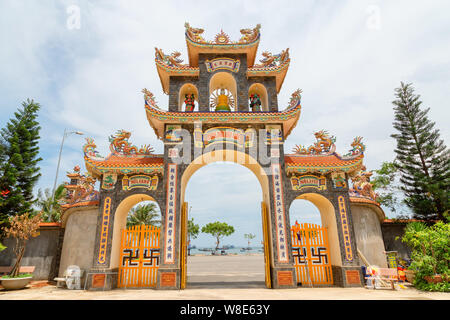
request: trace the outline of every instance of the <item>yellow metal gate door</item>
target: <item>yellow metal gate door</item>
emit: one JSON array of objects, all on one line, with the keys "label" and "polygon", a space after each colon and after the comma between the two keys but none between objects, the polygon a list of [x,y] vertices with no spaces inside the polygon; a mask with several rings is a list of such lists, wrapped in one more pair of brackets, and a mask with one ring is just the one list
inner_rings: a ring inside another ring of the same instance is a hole
[{"label": "yellow metal gate door", "polygon": [[121,247],[120,254],[120,263],[118,275],[118,287],[128,287],[132,288],[141,287],[156,287],[157,270],[159,266],[160,256],[160,228],[149,225],[139,225],[128,228],[122,231]]},{"label": "yellow metal gate door", "polygon": [[270,264],[269,238],[269,221],[268,212],[266,204],[263,201],[261,204],[262,219],[263,231],[264,250],[265,272],[265,283],[267,288],[271,288]]},{"label": "yellow metal gate door", "polygon": [[180,288],[185,290],[187,279],[187,265],[188,235],[188,212],[187,214],[188,203],[184,202],[182,206],[181,213],[181,255],[180,260],[181,266],[181,279]]},{"label": "yellow metal gate door", "polygon": [[294,261],[298,282],[307,285],[332,285],[333,283],[328,240],[327,229],[318,225],[304,223],[298,225],[297,221],[291,229],[292,246]]}]

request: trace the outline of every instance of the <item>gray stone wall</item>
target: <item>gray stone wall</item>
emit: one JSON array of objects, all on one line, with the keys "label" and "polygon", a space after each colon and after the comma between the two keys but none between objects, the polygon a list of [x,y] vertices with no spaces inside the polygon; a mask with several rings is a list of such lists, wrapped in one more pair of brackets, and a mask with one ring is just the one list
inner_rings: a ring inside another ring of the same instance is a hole
[{"label": "gray stone wall", "polygon": [[370,205],[356,204],[351,204],[351,208],[354,221],[354,227],[357,245],[359,249],[370,264],[376,265],[383,268],[387,268],[387,261],[384,253],[385,249],[381,229],[380,222],[376,213]]},{"label": "gray stone wall", "polygon": [[98,208],[96,205],[91,207],[87,207],[73,208],[71,212],[66,212],[66,214],[70,214],[67,218],[64,231],[64,239],[62,247],[61,257],[59,269],[59,275],[61,278],[69,265],[76,265],[86,272],[89,271],[92,266],[92,261],[94,254],[94,246],[96,235]]},{"label": "gray stone wall", "polygon": [[[397,251],[400,258],[405,259],[410,259],[411,255],[411,250],[406,244],[401,241],[401,238],[404,234],[405,228],[407,223],[403,222],[393,223],[384,222],[381,224],[381,228],[384,244],[386,251]],[[395,237],[399,237],[398,241]]]},{"label": "gray stone wall", "polygon": [[[57,261],[59,255],[58,251],[59,245],[61,228],[58,226],[44,226],[39,229],[39,236],[32,238],[28,241],[24,255],[21,264],[23,266],[35,266],[35,270],[33,274],[33,280],[52,280],[56,273]],[[8,248],[1,252],[0,253],[0,266],[12,266],[16,260],[14,252],[15,239],[11,238],[2,239],[2,243]]]}]

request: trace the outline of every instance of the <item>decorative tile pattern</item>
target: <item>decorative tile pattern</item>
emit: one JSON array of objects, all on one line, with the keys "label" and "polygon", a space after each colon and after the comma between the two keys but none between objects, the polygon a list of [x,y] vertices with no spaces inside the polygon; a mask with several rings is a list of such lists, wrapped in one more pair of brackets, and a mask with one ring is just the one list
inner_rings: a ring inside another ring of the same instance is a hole
[{"label": "decorative tile pattern", "polygon": [[168,165],[167,187],[166,204],[166,208],[165,241],[164,264],[175,264],[174,254],[175,256],[175,223],[176,211],[177,181],[177,165],[172,163]]},{"label": "decorative tile pattern", "polygon": [[353,255],[351,246],[351,242],[347,214],[345,200],[344,196],[340,195],[342,196],[338,196],[338,202],[339,212],[341,220],[342,230],[344,241],[345,259],[348,261],[353,261]]},{"label": "decorative tile pattern", "polygon": [[274,200],[275,220],[276,224],[278,257],[278,262],[286,263],[288,262],[287,241],[287,237],[286,230],[284,204],[283,189],[282,185],[281,168],[280,164],[272,164],[271,168],[272,172],[273,186]]},{"label": "decorative tile pattern", "polygon": [[104,201],[103,210],[102,222],[101,227],[101,235],[100,239],[98,261],[97,259],[98,264],[106,264],[107,241],[108,239],[109,224],[111,209],[111,201],[112,203],[111,197],[106,197]]}]

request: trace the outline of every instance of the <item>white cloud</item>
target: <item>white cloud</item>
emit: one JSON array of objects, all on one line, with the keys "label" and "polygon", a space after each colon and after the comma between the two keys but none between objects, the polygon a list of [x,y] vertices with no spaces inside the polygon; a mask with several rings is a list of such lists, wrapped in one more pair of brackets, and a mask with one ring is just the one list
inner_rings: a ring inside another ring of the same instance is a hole
[{"label": "white cloud", "polygon": [[[450,8],[449,2],[399,1],[318,2],[314,1],[236,1],[213,3],[206,1],[142,2],[124,1],[108,2],[66,1],[45,5],[29,2],[3,1],[0,5],[0,37],[4,45],[0,51],[0,90],[2,115],[0,119],[2,126],[26,97],[33,97],[42,104],[42,132],[41,151],[43,155],[41,187],[47,187],[54,174],[54,166],[64,128],[80,130],[94,138],[101,154],[108,154],[108,137],[118,129],[126,129],[133,133],[131,140],[136,145],[152,143],[157,152],[162,152],[162,144],[156,138],[146,119],[141,91],[144,86],[154,93],[160,106],[166,109],[168,97],[163,94],[154,63],[154,47],[162,48],[166,53],[178,50],[188,62],[184,34],[184,21],[205,29],[205,37],[211,39],[222,29],[234,39],[239,37],[239,29],[262,25],[259,52],[266,50],[276,53],[290,47],[291,64],[279,96],[279,105],[282,110],[287,104],[291,93],[299,87],[303,89],[302,114],[296,128],[286,142],[285,150],[288,154],[295,144],[310,145],[314,139],[313,132],[324,128],[337,137],[337,152],[346,153],[354,136],[363,136],[367,146],[366,161],[368,169],[375,169],[384,161],[392,160],[394,141],[390,136],[392,130],[394,89],[401,81],[413,82],[425,105],[431,107],[430,117],[441,131],[442,138],[448,143],[450,134],[447,105],[450,80],[450,43],[449,38],[450,22],[446,14]],[[81,146],[84,140],[79,137],[70,137],[66,142],[61,173],[82,162]],[[67,30],[67,5],[79,5],[81,16],[80,30]],[[379,6],[380,28],[376,30],[367,28],[368,5]],[[241,186],[250,186],[253,176],[233,173],[234,169],[221,176],[224,182],[239,181]],[[203,206],[208,209],[215,203],[235,202],[245,204],[245,197],[229,193],[213,201],[206,199]],[[210,177],[201,170],[193,176],[209,184]],[[241,192],[259,201],[259,190],[250,192],[248,187]]]}]

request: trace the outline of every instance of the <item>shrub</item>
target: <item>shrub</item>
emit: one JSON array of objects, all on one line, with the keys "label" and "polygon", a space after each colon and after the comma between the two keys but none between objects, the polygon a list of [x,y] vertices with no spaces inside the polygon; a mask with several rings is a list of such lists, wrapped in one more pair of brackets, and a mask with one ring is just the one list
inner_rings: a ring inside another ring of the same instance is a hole
[{"label": "shrub", "polygon": [[[420,290],[433,291],[439,291],[450,292],[449,276],[450,274],[449,269],[450,253],[449,255],[450,239],[450,224],[440,221],[429,227],[421,222],[411,222],[406,226],[405,233],[402,239],[412,250],[411,256],[412,262],[409,268],[416,271],[414,286]],[[424,278],[428,276],[438,275],[437,274],[441,275],[444,281],[436,284],[429,284]]]}]

